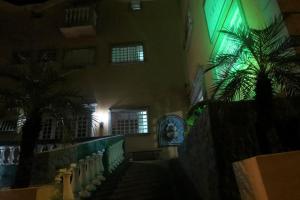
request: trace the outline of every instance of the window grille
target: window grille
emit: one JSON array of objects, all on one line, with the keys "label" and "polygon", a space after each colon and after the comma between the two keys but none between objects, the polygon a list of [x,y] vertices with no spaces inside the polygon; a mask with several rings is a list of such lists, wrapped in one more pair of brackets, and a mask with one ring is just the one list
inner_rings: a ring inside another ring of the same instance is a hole
[{"label": "window grille", "polygon": [[117,46],[113,47],[111,53],[112,63],[129,63],[140,62],[144,62],[144,49],[143,45],[139,44],[135,44],[133,45],[121,46]]},{"label": "window grille", "polygon": [[61,139],[63,136],[63,125],[61,121],[60,121],[56,123],[55,132],[55,139]]},{"label": "window grille", "polygon": [[120,134],[124,135],[137,134],[143,134],[148,133],[148,115],[146,110],[112,110],[111,113],[111,120],[112,134]]},{"label": "window grille", "polygon": [[88,136],[91,130],[91,117],[89,116],[79,116],[77,119],[77,136],[78,138],[87,137],[87,134]]},{"label": "window grille", "polygon": [[15,132],[17,127],[17,121],[15,120],[0,120],[0,132]]},{"label": "window grille", "polygon": [[50,118],[51,119],[47,118],[49,119],[44,119],[42,129],[42,139],[51,139],[52,127],[52,123],[54,121]]}]

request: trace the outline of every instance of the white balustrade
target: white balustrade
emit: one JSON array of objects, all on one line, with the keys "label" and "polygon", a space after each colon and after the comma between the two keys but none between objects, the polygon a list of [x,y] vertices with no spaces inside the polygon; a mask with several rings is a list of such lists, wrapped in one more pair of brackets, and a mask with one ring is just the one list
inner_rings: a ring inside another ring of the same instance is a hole
[{"label": "white balustrade", "polygon": [[108,172],[111,173],[115,170],[120,163],[124,160],[124,155],[123,144],[124,140],[117,142],[116,143],[111,145],[107,148],[108,160]]},{"label": "white balustrade", "polygon": [[[78,163],[72,163],[68,169],[62,169],[58,171],[58,174],[55,178],[56,182],[60,182],[61,186],[63,186],[62,192],[63,200],[73,200],[83,198],[88,198],[91,196],[91,192],[95,190],[97,185],[98,186],[106,179],[103,175],[104,172],[103,157],[104,150],[102,150],[85,157],[85,159],[78,160]],[[111,173],[124,159],[123,140],[111,145],[106,148],[106,152],[108,157],[108,169]]]},{"label": "white balustrade", "polygon": [[83,189],[79,192],[79,196],[85,198],[92,196],[90,192],[86,190],[86,188],[88,184],[88,180],[86,172],[87,167],[86,164],[85,160],[82,159],[80,160],[79,161],[80,174],[79,178],[82,188]]},{"label": "white balustrade", "polygon": [[98,158],[97,159],[98,155],[94,153],[93,153],[91,157],[93,164],[94,169],[93,180],[92,179],[93,184],[97,186],[101,185],[100,170],[100,162]]},{"label": "white balustrade", "polygon": [[5,147],[1,146],[0,149],[0,165],[3,165],[4,164],[4,160],[5,156],[4,155]]},{"label": "white balustrade", "polygon": [[71,182],[72,190],[74,195],[74,199],[79,199],[79,192],[80,192],[82,188],[81,186],[79,176],[80,178],[80,170],[76,163],[71,163],[70,168],[71,173],[72,171],[72,178]]},{"label": "white balustrade", "polygon": [[0,165],[14,165],[18,164],[20,152],[20,147],[18,146],[1,146],[0,149]]},{"label": "white balustrade", "polygon": [[86,173],[87,183],[88,183],[86,187],[86,190],[90,192],[95,191],[96,189],[95,185],[93,183],[93,177],[94,179],[93,175],[94,175],[93,171],[94,171],[91,158],[90,156],[87,156],[85,160],[86,169]]}]

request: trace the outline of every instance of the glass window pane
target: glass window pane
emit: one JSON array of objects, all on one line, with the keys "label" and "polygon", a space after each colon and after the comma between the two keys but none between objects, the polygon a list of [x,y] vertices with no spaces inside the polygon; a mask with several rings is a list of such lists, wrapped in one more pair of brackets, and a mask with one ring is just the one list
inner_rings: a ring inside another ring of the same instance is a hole
[{"label": "glass window pane", "polygon": [[128,45],[130,46],[117,47],[113,47],[111,52],[112,58],[112,63],[118,63],[135,62],[143,62],[144,60],[144,53],[143,46],[141,45]]}]

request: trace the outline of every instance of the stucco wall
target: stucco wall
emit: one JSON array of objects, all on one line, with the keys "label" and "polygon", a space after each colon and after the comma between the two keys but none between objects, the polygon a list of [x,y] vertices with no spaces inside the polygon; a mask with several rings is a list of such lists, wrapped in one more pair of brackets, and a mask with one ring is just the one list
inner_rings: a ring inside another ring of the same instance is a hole
[{"label": "stucco wall", "polygon": [[[58,28],[63,24],[63,9],[66,4],[59,4],[42,12],[43,16],[33,20],[30,16],[30,11],[14,7],[4,8],[0,4],[0,19],[6,22],[0,26],[5,29],[0,35],[0,51],[2,63],[9,62],[12,50],[21,49],[73,48],[96,47],[96,63],[94,67],[90,67],[84,71],[73,74],[69,83],[63,87],[72,86],[82,91],[86,96],[95,97],[98,103],[98,110],[106,117],[100,120],[104,122],[104,131],[102,135],[108,135],[109,125],[108,109],[114,107],[132,108],[137,107],[147,107],[149,116],[149,136],[127,137],[130,151],[144,150],[157,147],[156,138],[156,121],[166,113],[179,112],[183,114],[187,108],[186,99],[184,70],[182,48],[182,41],[183,27],[179,25],[181,23],[179,2],[174,0],[148,1],[142,2],[142,10],[137,12],[131,12],[128,2],[120,1],[103,0],[98,2],[96,8],[98,14],[97,33],[95,38],[64,39]],[[110,49],[112,44],[142,42],[145,49],[145,62],[140,64],[111,64],[110,57]]]}]

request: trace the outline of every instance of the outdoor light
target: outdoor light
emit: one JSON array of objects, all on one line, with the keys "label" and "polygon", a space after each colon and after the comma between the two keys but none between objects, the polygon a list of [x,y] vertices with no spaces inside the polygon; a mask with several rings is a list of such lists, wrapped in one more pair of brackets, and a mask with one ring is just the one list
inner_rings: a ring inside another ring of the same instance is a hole
[{"label": "outdoor light", "polygon": [[103,129],[104,128],[104,124],[108,124],[109,115],[108,110],[101,109],[97,109],[93,114],[93,115],[95,119],[99,124],[99,128],[101,128],[101,124]]}]

